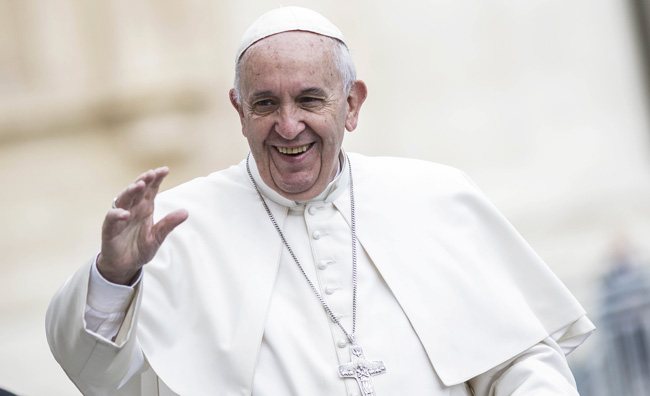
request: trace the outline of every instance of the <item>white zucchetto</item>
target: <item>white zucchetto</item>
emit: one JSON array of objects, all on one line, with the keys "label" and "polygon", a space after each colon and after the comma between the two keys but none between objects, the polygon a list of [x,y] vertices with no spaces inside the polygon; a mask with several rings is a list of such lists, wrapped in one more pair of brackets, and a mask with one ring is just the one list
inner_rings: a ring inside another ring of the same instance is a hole
[{"label": "white zucchetto", "polygon": [[263,15],[258,19],[247,29],[242,38],[239,45],[235,61],[238,62],[243,52],[256,42],[266,37],[283,32],[292,31],[304,31],[335,38],[346,44],[342,33],[332,22],[320,14],[312,10],[300,7],[290,6],[275,9],[268,12]]}]

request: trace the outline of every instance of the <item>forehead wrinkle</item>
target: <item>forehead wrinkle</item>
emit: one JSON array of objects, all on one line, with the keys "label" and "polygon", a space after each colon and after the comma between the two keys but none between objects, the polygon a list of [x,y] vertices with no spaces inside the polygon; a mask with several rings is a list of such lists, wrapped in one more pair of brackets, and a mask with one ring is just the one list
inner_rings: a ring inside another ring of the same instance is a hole
[{"label": "forehead wrinkle", "polygon": [[[243,54],[241,60],[241,89],[243,94],[247,90],[256,88],[250,84],[250,79],[255,80],[258,90],[249,95],[243,95],[250,100],[255,100],[262,96],[278,96],[275,88],[260,86],[257,83],[264,81],[264,85],[268,84],[274,84],[278,78],[284,83],[292,82],[283,80],[282,76],[289,77],[295,77],[293,71],[298,66],[305,77],[312,77],[321,74],[324,79],[332,82],[334,86],[319,87],[320,81],[313,85],[307,81],[303,81],[308,87],[301,90],[299,94],[321,95],[327,97],[331,95],[331,90],[343,83],[336,67],[334,54],[335,44],[334,40],[311,33],[299,32],[286,32],[260,40],[249,47]],[[302,56],[296,56],[300,51],[305,51]],[[288,40],[292,36],[296,36],[296,40]]]},{"label": "forehead wrinkle", "polygon": [[[297,60],[292,56],[298,48],[307,49],[311,54],[310,58],[319,58],[324,57],[327,62],[334,62],[335,41],[333,39],[309,32],[295,31],[281,33],[267,37],[258,41],[253,44],[241,55],[240,62],[243,65],[249,61],[253,54],[260,56],[265,53],[269,55],[273,59],[284,59],[289,62]],[[288,39],[293,36],[297,35],[298,39]]]}]

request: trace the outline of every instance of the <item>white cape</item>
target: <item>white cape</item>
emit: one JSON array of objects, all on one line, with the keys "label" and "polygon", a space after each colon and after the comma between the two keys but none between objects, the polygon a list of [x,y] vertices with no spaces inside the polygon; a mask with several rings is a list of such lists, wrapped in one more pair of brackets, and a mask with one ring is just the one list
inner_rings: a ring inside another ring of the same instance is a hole
[{"label": "white cape", "polygon": [[[390,158],[372,158],[349,154],[354,177],[358,239],[398,300],[420,339],[435,370],[445,386],[459,384],[515,356],[559,330],[566,328],[556,341],[569,345],[594,329],[578,302],[510,225],[466,176],[453,168],[421,161]],[[152,368],[170,389],[179,394],[250,394],[256,361],[264,330],[265,320],[283,246],[267,216],[242,164],[182,185],[158,195],[156,218],[181,207],[189,210],[190,218],[170,235],[154,260],[145,267],[145,274],[138,295],[116,342],[120,345],[123,366],[104,368],[101,374],[128,369],[127,360],[141,349]],[[342,194],[333,203],[348,220],[350,211],[347,194]],[[281,228],[286,208],[269,201]],[[53,333],[49,338],[62,339],[66,335]],[[83,286],[76,293],[86,295]],[[73,341],[60,341],[71,346]]]}]

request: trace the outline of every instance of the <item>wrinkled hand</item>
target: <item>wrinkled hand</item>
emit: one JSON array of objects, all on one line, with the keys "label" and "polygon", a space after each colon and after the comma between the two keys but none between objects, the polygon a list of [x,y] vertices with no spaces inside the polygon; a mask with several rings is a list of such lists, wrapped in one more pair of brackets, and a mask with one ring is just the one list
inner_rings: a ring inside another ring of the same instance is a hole
[{"label": "wrinkled hand", "polygon": [[102,231],[102,248],[97,263],[97,268],[104,278],[114,283],[127,285],[131,283],[140,268],[151,260],[168,234],[177,226],[186,220],[188,216],[187,210],[181,209],[170,213],[154,225],[153,221],[154,199],[164,178],[169,174],[167,166],[143,173],[116,198],[115,208],[108,211],[104,221]]}]

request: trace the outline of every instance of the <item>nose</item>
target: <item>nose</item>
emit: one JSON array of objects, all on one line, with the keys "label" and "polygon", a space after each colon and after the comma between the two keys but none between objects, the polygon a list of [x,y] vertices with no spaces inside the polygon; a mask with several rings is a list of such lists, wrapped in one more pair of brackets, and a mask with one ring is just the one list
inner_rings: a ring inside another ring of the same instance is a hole
[{"label": "nose", "polygon": [[294,139],[297,136],[305,129],[305,124],[302,118],[300,110],[292,106],[285,106],[280,107],[279,117],[275,124],[275,131],[285,139],[290,140]]}]

